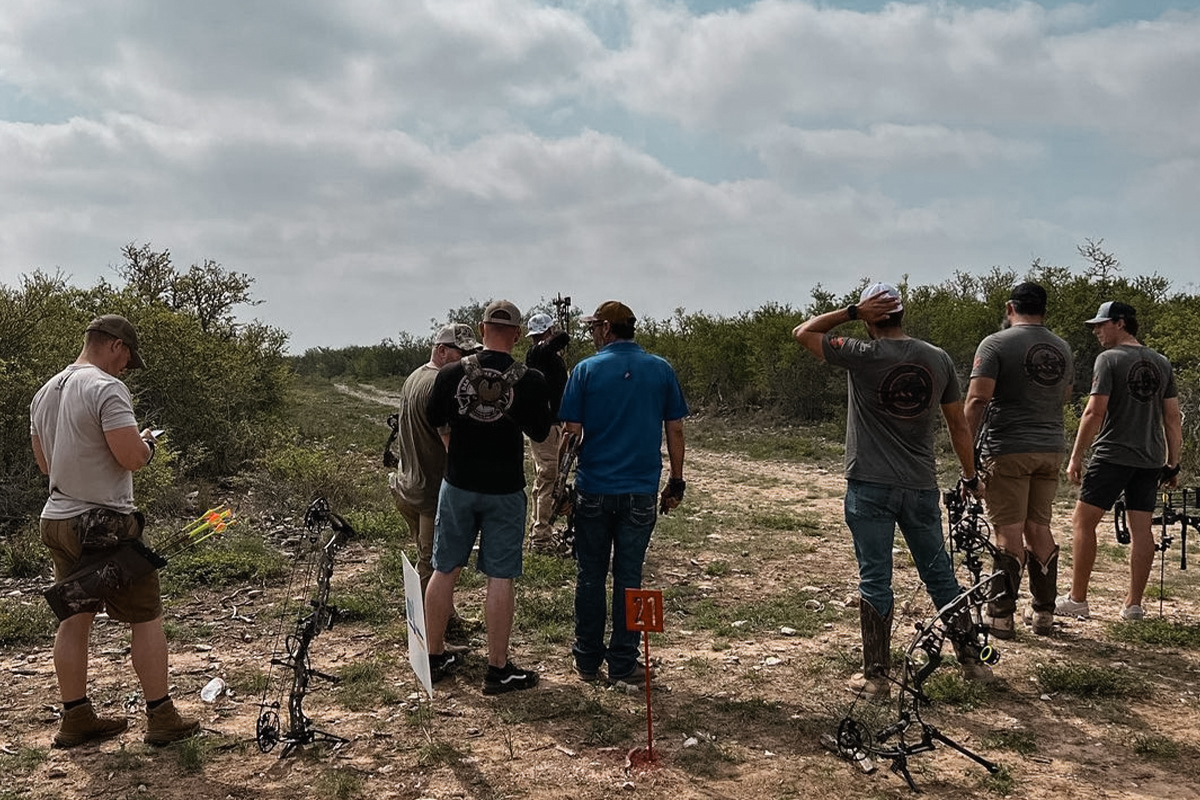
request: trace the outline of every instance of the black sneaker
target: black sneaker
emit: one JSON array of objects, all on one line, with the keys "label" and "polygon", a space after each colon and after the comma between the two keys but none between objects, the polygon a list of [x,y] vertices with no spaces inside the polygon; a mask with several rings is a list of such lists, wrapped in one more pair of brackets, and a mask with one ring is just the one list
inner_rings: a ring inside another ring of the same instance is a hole
[{"label": "black sneaker", "polygon": [[497,668],[489,664],[483,684],[483,694],[492,695],[533,688],[538,684],[539,677],[535,671],[521,669],[509,662],[502,668]]},{"label": "black sneaker", "polygon": [[448,651],[440,654],[429,654],[429,660],[431,681],[435,683],[440,681],[455,671],[461,662],[460,655]]}]

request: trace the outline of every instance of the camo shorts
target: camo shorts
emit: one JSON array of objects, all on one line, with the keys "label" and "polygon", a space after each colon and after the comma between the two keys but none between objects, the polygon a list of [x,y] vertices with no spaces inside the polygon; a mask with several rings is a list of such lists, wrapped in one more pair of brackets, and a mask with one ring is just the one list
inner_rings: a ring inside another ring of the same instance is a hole
[{"label": "camo shorts", "polygon": [[[122,514],[105,509],[94,509],[73,518],[62,520],[40,519],[41,539],[49,550],[53,561],[55,582],[61,581],[73,572],[85,551],[91,552],[111,549],[128,540],[141,539],[144,521],[140,514]],[[161,590],[157,571],[152,571],[113,594],[105,600],[95,600],[93,605],[84,610],[91,612],[106,611],[109,617],[115,620],[132,624],[152,621],[162,615]]]}]

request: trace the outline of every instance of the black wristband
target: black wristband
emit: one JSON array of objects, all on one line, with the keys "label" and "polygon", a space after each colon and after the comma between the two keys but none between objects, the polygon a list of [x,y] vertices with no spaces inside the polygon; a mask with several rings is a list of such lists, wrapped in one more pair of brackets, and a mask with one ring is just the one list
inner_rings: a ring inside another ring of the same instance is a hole
[{"label": "black wristband", "polygon": [[670,478],[668,481],[667,488],[668,492],[673,496],[681,498],[684,494],[686,487],[686,481],[683,479]]},{"label": "black wristband", "polygon": [[847,316],[851,320],[858,320],[858,306],[855,304],[850,304],[846,309]]},{"label": "black wristband", "polygon": [[156,442],[152,439],[144,439],[143,441],[146,443],[150,450],[150,455],[144,463],[147,465],[153,461],[156,453]]},{"label": "black wristband", "polygon": [[964,477],[960,479],[960,482],[963,487],[970,491],[974,491],[978,489],[979,483],[979,477],[977,473],[976,475],[969,479]]},{"label": "black wristband", "polygon": [[1166,483],[1176,477],[1180,472],[1181,466],[1177,464],[1173,466],[1162,466],[1160,473],[1160,483]]}]

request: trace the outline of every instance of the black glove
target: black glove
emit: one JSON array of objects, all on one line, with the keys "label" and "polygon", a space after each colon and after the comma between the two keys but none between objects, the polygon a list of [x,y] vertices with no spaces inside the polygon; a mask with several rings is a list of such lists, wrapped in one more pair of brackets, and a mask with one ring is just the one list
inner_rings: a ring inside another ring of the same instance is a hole
[{"label": "black glove", "polygon": [[686,482],[682,479],[670,478],[666,486],[662,491],[660,498],[660,513],[667,514],[679,505],[683,498],[686,487]]}]

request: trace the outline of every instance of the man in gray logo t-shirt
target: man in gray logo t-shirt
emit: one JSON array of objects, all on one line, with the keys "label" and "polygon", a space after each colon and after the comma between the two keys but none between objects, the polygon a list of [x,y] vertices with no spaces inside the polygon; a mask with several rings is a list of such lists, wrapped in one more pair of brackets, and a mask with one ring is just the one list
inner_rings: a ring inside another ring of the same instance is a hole
[{"label": "man in gray logo t-shirt", "polygon": [[[971,442],[952,360],[944,350],[905,335],[902,325],[904,311],[898,290],[885,283],[865,288],[858,304],[810,319],[795,328],[792,335],[818,359],[847,369],[849,397],[846,442],[846,475],[845,518],[853,538],[860,579],[860,619],[863,641],[863,672],[852,677],[848,686],[864,697],[887,696],[890,661],[890,640],[894,601],[892,586],[892,545],[898,524],[926,589],[939,609],[962,593],[942,538],[940,499],[936,476],[935,437],[944,417],[968,487],[977,485]],[[992,671],[967,647],[957,648],[965,678],[990,681]],[[866,323],[870,341],[826,335],[839,325],[857,318]]]},{"label": "man in gray logo t-shirt", "polygon": [[[1071,592],[1057,599],[1056,614],[1088,618],[1087,590],[1096,554],[1096,529],[1101,519],[1123,492],[1132,544],[1130,560],[1130,584],[1121,615],[1125,620],[1140,620],[1144,615],[1141,604],[1155,552],[1151,531],[1151,520],[1160,483],[1172,489],[1177,483],[1182,440],[1182,419],[1172,367],[1166,357],[1142,345],[1136,338],[1139,326],[1134,307],[1118,301],[1103,302],[1096,316],[1086,322],[1104,349],[1095,360],[1090,398],[1081,419],[1068,467],[1069,480],[1082,487],[1073,516],[1073,568]],[[1084,470],[1084,456],[1094,444],[1093,457]]]},{"label": "man in gray logo t-shirt", "polygon": [[1005,308],[1004,329],[985,338],[977,347],[965,407],[968,423],[981,447],[987,494],[987,508],[999,550],[994,560],[994,569],[1004,573],[1006,594],[989,603],[991,634],[1000,639],[1012,639],[1015,633],[1013,620],[1023,566],[1028,562],[1031,603],[1028,618],[1035,634],[1048,635],[1052,629],[1056,595],[1058,549],[1050,528],[1052,504],[1057,491],[1064,441],[1062,408],[1073,388],[1073,357],[1069,344],[1045,328],[1046,291],[1037,283],[1023,282],[1013,289]]}]

